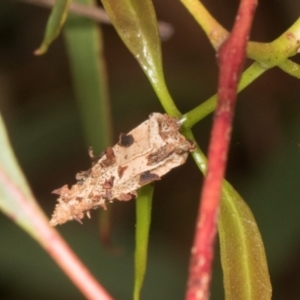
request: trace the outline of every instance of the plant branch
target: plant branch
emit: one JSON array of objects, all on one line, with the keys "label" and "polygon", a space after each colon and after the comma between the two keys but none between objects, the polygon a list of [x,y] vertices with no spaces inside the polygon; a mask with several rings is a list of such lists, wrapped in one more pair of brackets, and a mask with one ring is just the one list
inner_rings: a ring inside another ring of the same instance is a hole
[{"label": "plant branch", "polygon": [[300,65],[288,59],[279,65],[277,66],[280,68],[284,71],[290,75],[295,77],[299,79],[300,79]]},{"label": "plant branch", "polygon": [[[262,63],[264,68],[270,68],[280,64],[282,62],[288,57],[299,53],[300,39],[300,18],[298,18],[294,24],[276,40],[270,43],[247,42],[247,57]],[[229,34],[227,30],[215,19],[213,17],[205,7],[199,0],[180,0],[204,31],[216,51],[217,51]]]},{"label": "plant branch", "polygon": [[198,214],[194,244],[191,253],[190,267],[186,297],[187,300],[205,300],[209,298],[209,289],[211,278],[211,268],[213,256],[213,248],[217,227],[217,222],[223,177],[226,169],[227,156],[232,126],[232,121],[235,107],[237,87],[246,53],[247,42],[257,2],[256,0],[242,0],[238,12],[232,32],[228,39],[222,45],[219,52],[220,73],[219,78],[217,108],[215,114],[208,154],[208,164],[207,171],[200,199],[201,203]]},{"label": "plant branch", "polygon": [[[287,58],[299,53],[300,45],[300,17],[289,29],[271,43],[265,43],[249,42],[247,45],[247,54],[249,58],[256,60],[243,74],[240,82],[238,86],[238,91],[242,90],[267,70],[273,67],[277,66],[290,75],[300,79],[300,66]],[[216,94],[183,116],[181,122],[183,126],[191,128],[194,125],[209,114],[212,113],[216,106]],[[188,2],[193,0],[181,0]]]},{"label": "plant branch", "polygon": [[298,18],[295,23],[276,39],[269,43],[249,42],[247,48],[247,57],[260,62],[265,68],[269,68],[280,65],[282,63],[289,57],[293,56],[299,53],[300,49],[300,18]]}]

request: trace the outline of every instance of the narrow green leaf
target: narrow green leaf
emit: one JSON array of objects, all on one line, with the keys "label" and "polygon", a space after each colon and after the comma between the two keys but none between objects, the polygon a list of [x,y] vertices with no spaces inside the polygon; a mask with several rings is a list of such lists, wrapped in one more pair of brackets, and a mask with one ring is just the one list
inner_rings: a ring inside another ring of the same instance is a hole
[{"label": "narrow green leaf", "polygon": [[58,36],[66,19],[68,12],[69,7],[71,3],[71,0],[56,0],[47,23],[45,34],[42,43],[39,48],[35,50],[34,54],[39,55],[40,55],[44,54],[47,50],[49,46]]},{"label": "narrow green leaf", "polygon": [[[0,116],[0,143],[1,147],[0,156],[0,210],[20,226],[32,236],[41,242],[40,237],[33,222],[35,217],[42,219],[47,223],[48,223],[47,219],[39,207],[34,198],[23,174],[19,167],[10,144],[1,115]],[[16,195],[21,192],[24,197],[21,202]],[[30,216],[29,210],[31,214]]]},{"label": "narrow green leaf", "polygon": [[[75,15],[69,15],[64,30],[64,34],[76,98],[80,112],[85,139],[86,143],[86,147],[92,146],[95,154],[99,154],[107,147],[112,144],[112,131],[110,107],[105,61],[103,55],[103,42],[101,28],[98,24],[91,20]],[[106,247],[112,247],[110,239],[110,221],[111,212],[100,210],[100,220],[99,227],[101,240]],[[75,2],[90,6],[96,5],[94,0],[76,0]]]},{"label": "narrow green leaf", "polygon": [[221,260],[224,277],[224,284],[226,300],[271,300],[272,290],[268,270],[264,247],[261,236],[254,218],[249,208],[240,196],[229,183],[225,182],[223,186],[223,197],[221,205],[218,227],[220,242],[221,256]]},{"label": "narrow green leaf", "polygon": [[136,200],[136,236],[135,259],[135,272],[134,295],[134,300],[140,299],[140,294],[142,287],[146,269],[147,261],[148,244],[151,219],[151,213],[152,199],[154,187],[152,184],[150,184],[143,187],[138,190],[138,197]]},{"label": "narrow green leaf", "polygon": [[172,116],[179,117],[180,113],[176,107],[170,95],[166,86],[163,73],[160,42],[158,31],[157,22],[153,5],[151,0],[117,0],[102,0],[103,5],[111,21],[124,43],[137,60],[146,74],[159,98],[165,110]]},{"label": "narrow green leaf", "polygon": [[[64,30],[64,34],[70,65],[75,93],[80,111],[87,147],[93,146],[95,153],[99,153],[111,144],[111,125],[110,110],[105,63],[103,57],[103,49],[101,29],[94,21],[74,15],[70,15],[67,20]],[[75,2],[87,5],[94,5],[94,0],[78,0]]]}]

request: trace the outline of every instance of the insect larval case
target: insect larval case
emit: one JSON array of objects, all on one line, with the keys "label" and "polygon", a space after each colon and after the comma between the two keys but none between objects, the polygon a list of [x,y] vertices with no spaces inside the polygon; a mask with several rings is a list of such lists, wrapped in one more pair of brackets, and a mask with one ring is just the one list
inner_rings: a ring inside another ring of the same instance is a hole
[{"label": "insect larval case", "polygon": [[127,134],[121,134],[118,142],[114,147],[110,147],[98,158],[93,157],[91,150],[90,152],[93,162],[92,166],[88,171],[80,172],[76,175],[77,183],[70,188],[66,185],[52,192],[59,194],[58,203],[55,208],[50,224],[54,226],[58,224],[62,224],[70,220],[76,220],[80,222],[84,215],[90,216],[88,211],[101,207],[106,208],[106,203],[114,200],[127,201],[137,196],[137,189],[151,182],[158,180],[172,169],[182,164],[186,161],[189,152],[194,150],[195,145],[179,133],[180,126],[178,120],[165,114],[156,113],[152,113],[147,120],[142,123]]}]

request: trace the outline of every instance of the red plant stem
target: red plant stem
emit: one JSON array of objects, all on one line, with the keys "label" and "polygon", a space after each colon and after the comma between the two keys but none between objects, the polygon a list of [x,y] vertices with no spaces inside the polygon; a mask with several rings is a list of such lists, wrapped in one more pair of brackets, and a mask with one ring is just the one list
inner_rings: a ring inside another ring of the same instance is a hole
[{"label": "red plant stem", "polygon": [[[27,216],[30,229],[28,230],[30,233],[34,232],[34,238],[41,244],[78,288],[88,300],[111,300],[113,299],[101,285],[96,280],[78,258],[63,239],[54,228],[50,227],[49,223],[47,219],[36,204],[32,200],[27,198],[11,180],[4,171],[4,170],[0,168],[0,180],[5,187],[9,190],[20,210]],[[8,213],[9,217],[14,221],[18,223],[20,217],[12,213]]]},{"label": "red plant stem", "polygon": [[242,0],[239,9],[231,35],[229,37],[220,48],[219,55],[220,72],[219,76],[218,93],[218,101],[213,124],[210,143],[208,153],[208,164],[207,171],[200,199],[201,203],[198,214],[194,244],[192,249],[186,298],[188,300],[205,300],[209,298],[209,289],[211,278],[211,268],[214,251],[213,250],[217,227],[217,222],[221,193],[222,181],[225,173],[229,143],[231,137],[232,121],[235,107],[237,86],[239,81],[243,64],[245,58],[246,46],[255,10],[257,4],[257,0]]},{"label": "red plant stem", "polygon": [[84,294],[87,299],[102,300],[111,300],[113,299],[107,292],[96,280],[89,271],[82,263],[61,237],[56,232],[52,237],[52,242],[48,244],[48,249],[46,248],[48,252],[64,271],[67,275],[80,290]]}]

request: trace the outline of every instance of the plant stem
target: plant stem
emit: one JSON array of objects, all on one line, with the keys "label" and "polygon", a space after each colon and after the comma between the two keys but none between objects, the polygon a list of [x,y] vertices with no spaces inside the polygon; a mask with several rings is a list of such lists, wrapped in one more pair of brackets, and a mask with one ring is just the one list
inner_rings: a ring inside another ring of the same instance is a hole
[{"label": "plant stem", "polygon": [[[256,60],[243,74],[238,86],[238,92],[242,90],[255,80],[267,70],[277,65],[284,71],[294,77],[300,78],[300,66],[292,61],[288,60],[288,57],[294,55],[300,47],[300,17],[287,31],[271,43],[265,43],[249,42],[247,46],[247,56]],[[184,127],[190,128],[205,117],[214,111],[216,107],[217,95],[213,95],[213,96],[189,112],[183,115],[181,122]],[[193,0],[181,0],[187,3],[195,1]],[[204,21],[200,18],[201,22]]]},{"label": "plant stem", "polygon": [[154,85],[151,80],[151,82],[153,87],[158,97],[160,102],[167,114],[175,118],[181,118],[182,116],[181,112],[180,112],[172,98],[169,92],[165,82],[163,72],[161,72],[160,80],[155,82]]},{"label": "plant stem", "polygon": [[198,0],[180,0],[183,4],[195,19],[202,28],[206,34],[209,40],[213,46],[216,51],[227,38],[229,34],[227,30],[221,26],[221,25],[209,12],[202,3]]},{"label": "plant stem", "polygon": [[[0,168],[0,180],[6,187],[14,198],[22,212],[30,219],[32,227],[35,229],[33,236],[64,271],[87,299],[96,300],[111,300],[112,298],[100,284],[96,280],[78,258],[54,228],[50,227],[47,220],[41,212],[39,208],[34,202],[27,198],[11,180],[4,171],[4,170]],[[18,217],[10,213],[9,217],[17,222],[18,222]]]},{"label": "plant stem", "polygon": [[135,300],[139,300],[143,284],[146,271],[147,264],[148,248],[151,218],[152,198],[153,198],[154,186],[153,184],[148,184],[148,185],[141,187],[138,192],[138,197],[135,204],[136,206],[136,221],[135,244],[135,252],[134,256],[135,264],[135,276],[133,298]]},{"label": "plant stem", "polygon": [[[217,101],[217,93],[202,103],[187,113],[183,115],[181,122],[182,122],[184,127],[190,128],[214,111],[216,107]],[[267,69],[263,68],[261,64],[255,61],[248,69],[244,71],[238,86],[238,92],[242,91],[245,88],[266,71]]]},{"label": "plant stem", "polygon": [[195,237],[191,254],[188,284],[186,296],[186,300],[205,300],[209,298],[209,289],[211,277],[211,266],[214,252],[213,249],[217,227],[217,220],[221,193],[222,183],[226,167],[228,148],[236,99],[237,88],[245,56],[248,37],[252,22],[255,9],[257,4],[257,0],[243,0],[241,2],[234,26],[231,34],[227,41],[222,45],[219,52],[220,70],[218,92],[218,102],[215,114],[208,154],[208,167],[200,199],[201,203],[198,214]]},{"label": "plant stem", "polygon": [[[279,65],[289,57],[299,52],[300,40],[300,18],[298,18],[294,24],[290,28],[274,41],[270,43],[247,42],[247,57],[261,62],[264,68],[267,69]],[[224,41],[228,36],[228,32],[209,12],[199,0],[180,0],[204,31],[215,50],[218,50]],[[287,71],[283,68],[282,69],[293,76],[297,77],[291,69]]]},{"label": "plant stem", "polygon": [[279,67],[284,71],[290,75],[295,77],[299,79],[300,79],[300,65],[288,59],[282,63],[277,67]]},{"label": "plant stem", "polygon": [[279,65],[285,61],[289,57],[295,55],[299,53],[300,45],[300,18],[298,18],[295,23],[276,39],[269,43],[249,42],[247,48],[247,57],[260,62],[264,65],[265,68],[270,68]]}]

